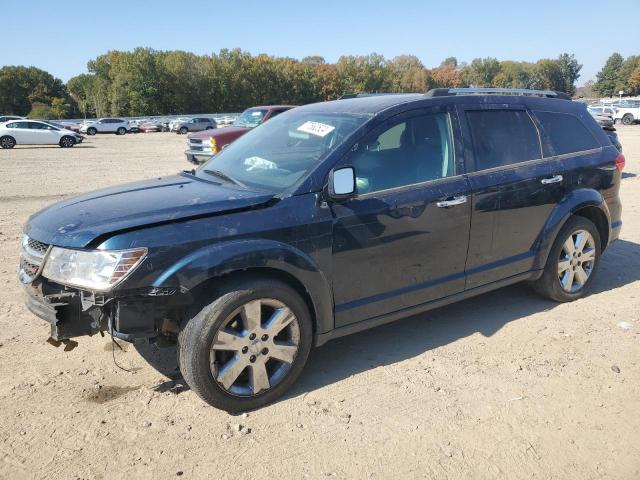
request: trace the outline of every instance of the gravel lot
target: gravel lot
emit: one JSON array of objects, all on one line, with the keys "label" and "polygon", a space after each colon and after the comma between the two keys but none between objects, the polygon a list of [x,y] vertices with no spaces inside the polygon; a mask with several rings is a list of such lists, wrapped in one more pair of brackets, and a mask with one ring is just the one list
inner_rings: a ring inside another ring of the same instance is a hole
[{"label": "gravel lot", "polygon": [[[121,182],[172,173],[189,167],[182,153],[185,137],[167,133],[91,137],[74,149],[21,147],[0,153],[0,478],[263,478],[319,478],[548,479],[640,479],[640,175],[640,126],[618,128],[627,160],[621,193],[624,205],[622,237],[603,257],[592,295],[571,304],[558,305],[539,298],[525,286],[517,285],[426,314],[335,341],[315,350],[301,379],[284,400],[248,415],[232,416],[205,405],[181,383],[175,368],[175,350],[150,347],[115,352],[118,363],[132,370],[129,374],[114,366],[110,341],[98,336],[80,339],[79,347],[68,353],[47,344],[48,326],[27,312],[15,273],[22,225],[30,214],[62,197]],[[153,360],[163,373],[148,365],[142,355]]]}]

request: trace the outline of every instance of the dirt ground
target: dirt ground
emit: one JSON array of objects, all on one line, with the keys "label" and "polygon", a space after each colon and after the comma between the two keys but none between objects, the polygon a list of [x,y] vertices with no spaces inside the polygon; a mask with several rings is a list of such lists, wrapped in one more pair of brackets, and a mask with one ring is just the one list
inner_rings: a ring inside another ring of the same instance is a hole
[{"label": "dirt ground", "polygon": [[[640,471],[640,126],[618,128],[627,160],[621,195],[624,205],[622,238],[604,254],[591,296],[574,303],[559,305],[543,300],[521,284],[330,343],[315,351],[301,378],[289,395],[274,405],[235,417],[207,406],[181,383],[176,367],[174,350],[149,346],[115,353],[118,363],[133,371],[127,373],[114,366],[110,341],[102,337],[82,338],[77,349],[66,353],[45,343],[49,326],[26,311],[16,273],[21,227],[29,215],[57,199],[110,184],[172,173],[189,167],[182,153],[185,137],[167,133],[93,137],[74,149],[21,147],[0,153],[0,479],[129,478],[284,478],[581,479],[639,479]],[[164,374],[151,367],[143,357],[151,359]]]}]

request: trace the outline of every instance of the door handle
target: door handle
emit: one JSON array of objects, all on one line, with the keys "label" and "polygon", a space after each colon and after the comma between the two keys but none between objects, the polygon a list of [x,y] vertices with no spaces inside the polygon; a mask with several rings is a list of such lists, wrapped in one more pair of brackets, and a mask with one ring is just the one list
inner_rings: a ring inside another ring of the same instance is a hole
[{"label": "door handle", "polygon": [[541,180],[541,183],[544,184],[550,184],[562,182],[563,178],[563,176],[561,175],[556,175],[554,176],[549,178],[545,178]]},{"label": "door handle", "polygon": [[439,201],[436,203],[437,207],[444,208],[462,204],[466,203],[467,199],[467,196],[455,196],[455,197],[445,200]]}]

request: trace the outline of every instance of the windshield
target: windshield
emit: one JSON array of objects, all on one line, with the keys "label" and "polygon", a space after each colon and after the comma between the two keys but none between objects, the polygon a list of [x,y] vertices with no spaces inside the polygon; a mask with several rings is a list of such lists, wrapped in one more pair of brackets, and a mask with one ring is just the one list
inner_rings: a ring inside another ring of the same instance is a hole
[{"label": "windshield", "polygon": [[233,123],[234,126],[249,127],[253,128],[260,124],[267,112],[267,109],[262,109],[252,108],[244,111]]},{"label": "windshield", "polygon": [[369,119],[369,115],[315,113],[306,111],[292,110],[278,116],[244,135],[227,147],[197,170],[196,175],[207,180],[226,178],[251,188],[277,193],[289,188],[309,171],[321,162],[352,133]]}]

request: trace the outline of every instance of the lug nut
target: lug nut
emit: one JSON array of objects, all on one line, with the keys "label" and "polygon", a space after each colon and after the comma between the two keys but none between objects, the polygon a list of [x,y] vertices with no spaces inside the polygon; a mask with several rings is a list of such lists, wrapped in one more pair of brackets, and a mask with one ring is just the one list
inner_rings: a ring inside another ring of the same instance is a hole
[{"label": "lug nut", "polygon": [[261,340],[264,341],[268,340],[268,336],[269,335],[265,334],[263,336],[262,334]]},{"label": "lug nut", "polygon": [[251,355],[250,360],[251,363],[254,363],[256,361],[256,357],[255,355]]},{"label": "lug nut", "polygon": [[248,352],[248,347],[246,346],[242,348],[242,353],[245,354]]},{"label": "lug nut", "polygon": [[267,355],[269,351],[268,348],[263,348],[262,350],[262,354],[265,355]]},{"label": "lug nut", "polygon": [[255,333],[251,333],[249,337],[250,340],[254,340],[256,338],[256,334]]}]

